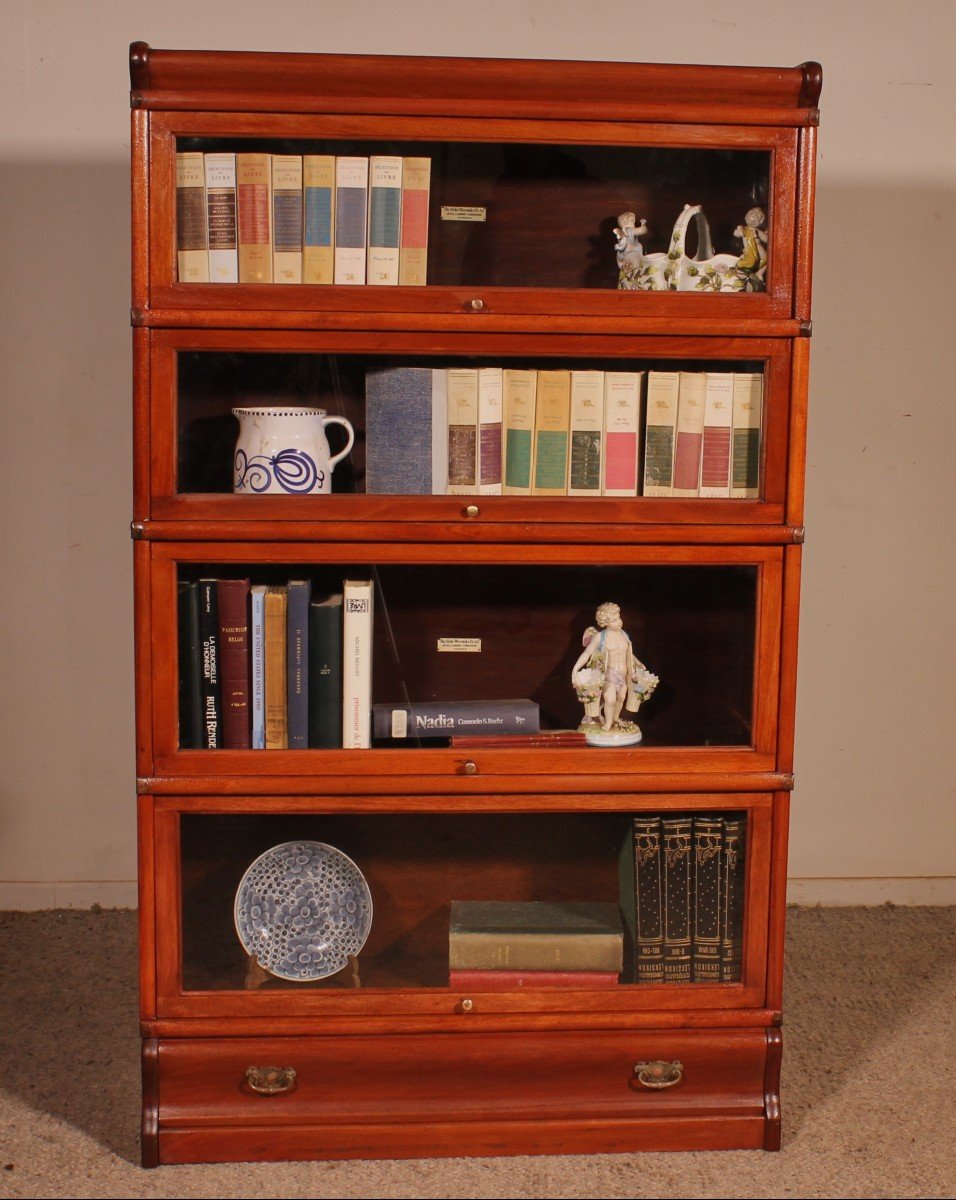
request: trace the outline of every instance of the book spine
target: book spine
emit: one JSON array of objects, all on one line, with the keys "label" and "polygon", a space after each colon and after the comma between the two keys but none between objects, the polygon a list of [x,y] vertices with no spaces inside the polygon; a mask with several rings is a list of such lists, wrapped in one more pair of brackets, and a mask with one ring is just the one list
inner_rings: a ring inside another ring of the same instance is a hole
[{"label": "book spine", "polygon": [[202,707],[203,735],[202,746],[207,749],[219,749],[222,743],[220,674],[219,659],[219,628],[216,579],[200,579],[199,584],[199,621],[202,652],[202,672],[203,684]]},{"label": "book spine", "polygon": [[374,736],[378,738],[417,738],[446,737],[458,733],[525,733],[534,734],[539,732],[539,706],[529,699],[492,701],[429,702],[406,704],[377,704],[373,706]]},{"label": "book spine", "polygon": [[288,584],[287,619],[287,685],[288,741],[289,748],[303,749],[308,747],[309,654],[308,649],[309,623],[309,609],[311,597],[311,582],[307,580],[290,580]]},{"label": "book spine", "polygon": [[638,983],[660,983],[664,981],[664,945],[665,917],[661,822],[660,817],[635,817],[633,824],[633,846],[635,889],[635,978]]},{"label": "book spine", "polygon": [[478,370],[469,368],[459,369],[452,368],[447,371],[448,435],[448,494],[472,495],[477,493],[478,385]]},{"label": "book spine", "polygon": [[236,155],[231,153],[209,153],[204,158],[208,236],[208,272],[210,283],[238,283],[238,248],[236,180]]},{"label": "book spine", "polygon": [[432,494],[441,495],[447,494],[449,481],[448,394],[446,368],[436,368],[431,371],[431,413],[432,419],[431,470]]},{"label": "book spine", "polygon": [[648,375],[643,484],[642,495],[647,496],[668,497],[673,495],[673,472],[680,376],[678,372],[650,371]]},{"label": "book spine", "polygon": [[249,580],[220,579],[217,583],[217,596],[219,631],[222,714],[222,746],[228,749],[249,749],[251,744],[249,689],[250,667],[249,619],[248,612]]},{"label": "book spine", "polygon": [[708,373],[707,378],[699,495],[703,498],[730,497],[730,483],[731,445],[734,382],[732,373]]},{"label": "book spine", "polygon": [[555,988],[584,990],[615,987],[619,986],[619,974],[613,971],[535,971],[455,969],[449,972],[449,986],[454,989],[473,991],[506,991],[525,988]]},{"label": "book spine", "polygon": [[603,459],[605,376],[603,371],[575,371],[571,372],[570,420],[570,451],[568,496],[601,496]]},{"label": "book spine", "polygon": [[342,743],[345,748],[370,748],[373,614],[373,585],[371,580],[345,580],[343,591],[343,713]]},{"label": "book spine", "polygon": [[180,581],[178,585],[178,645],[180,746],[184,749],[197,749],[204,747],[202,646],[199,629],[199,588],[196,582]]},{"label": "book spine", "polygon": [[618,933],[563,934],[550,931],[472,931],[452,930],[449,936],[449,970],[469,969],[529,971],[573,971],[584,970],[619,974],[622,968],[622,935]]},{"label": "book spine", "polygon": [[311,601],[309,615],[309,746],[313,748],[340,748],[342,744],[342,628],[343,598],[340,594],[323,601]]},{"label": "book spine", "polygon": [[663,954],[664,983],[691,983],[692,956],[691,951],[691,922],[692,912],[691,895],[693,876],[691,866],[692,819],[687,816],[661,818],[661,829],[664,875],[665,920]]},{"label": "book spine", "polygon": [[265,630],[264,601],[267,588],[263,585],[255,585],[250,590],[250,650],[251,664],[250,697],[251,719],[251,749],[265,749]]},{"label": "book spine", "polygon": [[701,450],[703,434],[707,375],[700,372],[681,372],[675,450],[673,496],[678,497],[697,497],[699,493]]},{"label": "book spine", "polygon": [[431,158],[419,157],[404,158],[403,177],[399,266],[399,283],[408,286],[424,286],[427,279],[428,222],[431,166]]},{"label": "book spine", "polygon": [[[366,400],[366,493],[371,494],[431,494],[433,490],[431,471],[433,455],[433,370],[429,368],[397,367],[367,371],[365,384]],[[443,437],[447,442],[447,429],[443,429]]]},{"label": "book spine", "polygon": [[271,199],[271,154],[239,153],[236,157],[238,251],[239,283],[271,283],[273,278]]},{"label": "book spine", "polygon": [[272,159],[273,274],[274,283],[283,284],[298,284],[302,282],[303,225],[302,157],[294,155],[274,155]]},{"label": "book spine", "polygon": [[286,749],[288,745],[287,688],[287,589],[283,586],[272,586],[266,591],[264,608],[265,616],[265,749]]},{"label": "book spine", "polygon": [[537,374],[536,370],[514,369],[504,369],[503,374],[504,495],[530,495],[532,483]]},{"label": "book spine", "polygon": [[759,497],[759,476],[763,388],[763,376],[755,373],[739,373],[734,376],[734,387],[731,482],[730,497],[755,499]]},{"label": "book spine", "polygon": [[199,283],[209,281],[204,161],[202,152],[184,152],[176,154],[176,236],[178,279],[179,283]]},{"label": "book spine", "polygon": [[336,164],[334,283],[340,285],[360,285],[366,282],[368,182],[369,160],[364,157],[338,157]]},{"label": "book spine", "polygon": [[478,492],[483,495],[502,495],[502,437],[503,381],[501,368],[488,367],[478,369]]},{"label": "book spine", "polygon": [[719,983],[720,977],[721,937],[720,933],[721,903],[721,865],[723,838],[723,823],[721,817],[694,815],[693,827],[694,863],[692,963],[692,974],[694,983]]},{"label": "book spine", "polygon": [[326,155],[306,155],[303,159],[303,282],[309,284],[333,284],[334,275],[335,157]]},{"label": "book spine", "polygon": [[545,370],[538,372],[536,395],[533,480],[532,495],[555,496],[567,494],[568,476],[570,413],[570,370]]},{"label": "book spine", "polygon": [[403,158],[394,156],[371,156],[369,166],[369,180],[367,282],[374,285],[398,285],[399,277]]},{"label": "book spine", "polygon": [[720,958],[720,982],[741,982],[746,866],[746,817],[741,817],[723,818],[723,875]]},{"label": "book spine", "polygon": [[637,495],[640,426],[641,422],[641,400],[643,372],[607,372],[605,390],[605,464],[602,494],[612,497],[633,497]]},{"label": "book spine", "polygon": [[515,733],[510,735],[498,733],[490,734],[453,734],[450,739],[450,746],[461,748],[499,747],[519,748],[532,747],[584,747],[588,744],[586,735],[574,730],[540,730],[536,733]]}]

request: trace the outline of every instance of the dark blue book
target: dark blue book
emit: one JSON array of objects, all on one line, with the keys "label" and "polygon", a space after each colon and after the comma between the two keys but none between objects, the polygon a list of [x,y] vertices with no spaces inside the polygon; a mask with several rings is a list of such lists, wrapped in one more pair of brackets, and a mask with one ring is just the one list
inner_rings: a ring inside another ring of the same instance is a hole
[{"label": "dark blue book", "polygon": [[373,729],[375,738],[439,738],[465,733],[480,733],[519,734],[539,732],[539,705],[528,699],[493,700],[379,704],[373,705]]},{"label": "dark blue book", "polygon": [[202,673],[202,697],[201,710],[202,738],[200,744],[202,748],[217,749],[222,747],[222,720],[219,654],[219,626],[217,584],[217,579],[201,579],[198,584],[199,598],[199,621]]},{"label": "dark blue book", "polygon": [[371,494],[444,494],[447,489],[448,460],[447,399],[445,371],[412,366],[369,371],[366,376],[366,493]]},{"label": "dark blue book", "polygon": [[309,610],[311,595],[311,582],[307,580],[290,580],[288,584],[287,633],[287,684],[288,748],[308,748],[309,649]]},{"label": "dark blue book", "polygon": [[180,581],[178,585],[178,643],[180,747],[184,749],[204,748],[202,652],[199,629],[199,588],[196,582]]},{"label": "dark blue book", "polygon": [[343,595],[339,593],[323,599],[312,599],[309,609],[309,747],[314,748],[342,748],[342,651],[343,629]]}]

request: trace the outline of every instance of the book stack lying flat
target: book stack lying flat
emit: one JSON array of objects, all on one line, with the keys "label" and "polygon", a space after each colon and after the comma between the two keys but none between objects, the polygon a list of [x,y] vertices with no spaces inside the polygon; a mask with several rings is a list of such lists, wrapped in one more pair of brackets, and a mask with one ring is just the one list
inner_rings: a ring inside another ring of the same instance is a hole
[{"label": "book stack lying flat", "polygon": [[449,934],[449,984],[454,988],[477,990],[509,990],[515,988],[551,987],[588,989],[617,986],[623,965],[623,930],[617,905],[593,902],[452,901]]}]

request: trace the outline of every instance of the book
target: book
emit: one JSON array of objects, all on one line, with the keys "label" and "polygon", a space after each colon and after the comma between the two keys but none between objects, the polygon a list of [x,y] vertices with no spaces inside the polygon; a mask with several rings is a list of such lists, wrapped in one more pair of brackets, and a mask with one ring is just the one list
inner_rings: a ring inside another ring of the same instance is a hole
[{"label": "book", "polygon": [[722,900],[720,927],[720,982],[740,982],[741,978],[746,869],[746,816],[723,818]]},{"label": "book", "polygon": [[320,599],[312,599],[309,608],[309,643],[308,706],[309,722],[308,745],[312,748],[338,748],[342,746],[342,677],[343,595],[339,593]]},{"label": "book", "polygon": [[424,286],[427,278],[428,221],[431,163],[430,157],[413,157],[404,158],[403,166],[400,249],[399,256],[399,284],[411,286]]},{"label": "book", "polygon": [[561,748],[567,747],[582,748],[587,746],[587,739],[585,734],[575,730],[539,730],[534,733],[523,733],[453,734],[450,739],[450,746],[457,748],[517,748],[538,747]]},{"label": "book", "polygon": [[638,471],[643,379],[643,372],[617,372],[607,371],[605,385],[604,448],[605,461],[602,492],[606,497],[635,497],[638,493]]},{"label": "book", "polygon": [[278,284],[297,284],[302,282],[303,224],[303,180],[301,155],[272,155],[273,281]]},{"label": "book", "polygon": [[199,628],[202,653],[202,711],[203,733],[202,746],[207,749],[217,749],[221,747],[221,699],[219,665],[219,627],[216,579],[199,579]]},{"label": "book", "polygon": [[249,698],[250,654],[248,603],[250,584],[248,579],[218,579],[217,594],[222,717],[222,747],[228,749],[249,749],[251,744],[250,707]]},{"label": "book", "polygon": [[535,370],[507,369],[503,369],[503,412],[504,468],[503,493],[507,495],[530,495],[532,486],[533,452],[537,374]]},{"label": "book", "polygon": [[309,716],[308,712],[309,692],[309,611],[311,596],[311,582],[307,580],[290,580],[287,586],[287,699],[288,747],[294,749],[303,749],[309,746]]},{"label": "book", "polygon": [[206,153],[204,163],[208,240],[208,279],[214,283],[238,283],[238,244],[236,178],[236,155],[232,153]]},{"label": "book", "polygon": [[629,934],[629,948],[633,953],[627,976],[636,983],[660,983],[664,981],[663,955],[665,914],[664,901],[661,821],[658,815],[639,815],[630,821],[622,852],[620,878],[622,915]]},{"label": "book", "polygon": [[675,497],[697,497],[699,493],[701,450],[703,436],[707,375],[702,372],[680,372],[679,398],[675,444],[673,491]]},{"label": "book", "polygon": [[537,733],[539,729],[539,705],[527,699],[473,700],[375,704],[372,708],[375,737],[397,739],[447,737],[457,733]]},{"label": "book", "polygon": [[366,283],[367,213],[369,160],[365,157],[341,156],[336,161],[334,284],[357,285]]},{"label": "book", "polygon": [[478,446],[478,370],[473,368],[451,368],[447,370],[448,452],[448,494],[472,495],[477,493]]},{"label": "book", "polygon": [[692,847],[692,819],[689,815],[661,817],[661,830],[664,879],[664,913],[663,974],[665,983],[690,983],[692,978],[691,933],[691,898],[693,875],[691,867]]},{"label": "book", "polygon": [[590,971],[619,973],[622,969],[623,933],[617,905],[596,902],[474,901],[452,901],[449,931],[449,966],[451,970],[465,969],[535,971]]},{"label": "book", "polygon": [[398,285],[399,277],[403,160],[400,156],[375,155],[369,158],[368,240],[366,276],[367,283],[373,285]]},{"label": "book", "polygon": [[570,370],[539,370],[537,375],[533,461],[532,495],[554,496],[567,494],[570,415]]},{"label": "book", "polygon": [[180,283],[208,282],[209,275],[204,160],[202,152],[178,152],[176,156],[176,222],[177,278]]},{"label": "book", "polygon": [[444,493],[447,483],[447,450],[448,440],[445,371],[422,367],[396,367],[367,371],[365,383],[366,403],[366,493],[371,494],[427,494]]},{"label": "book", "polygon": [[199,629],[199,588],[195,581],[179,581],[177,589],[178,605],[177,633],[178,637],[179,726],[180,736],[179,744],[182,749],[196,749],[204,747],[202,648]]},{"label": "book", "polygon": [[734,376],[728,372],[713,372],[707,374],[699,494],[703,498],[729,497],[730,493],[731,434],[733,410]]},{"label": "book", "polygon": [[720,983],[721,919],[721,856],[723,841],[723,822],[721,817],[696,814],[693,818],[693,869],[694,873],[692,949],[692,978],[695,983]]},{"label": "book", "polygon": [[680,376],[679,372],[649,371],[647,379],[647,391],[643,485],[642,494],[647,497],[652,496],[668,497],[673,495],[673,472]]},{"label": "book", "polygon": [[264,608],[265,690],[265,749],[286,749],[288,744],[287,678],[287,589],[284,585],[269,586],[265,594]]},{"label": "book", "polygon": [[465,969],[454,969],[449,971],[449,986],[453,989],[468,991],[507,991],[516,989],[535,988],[588,989],[596,988],[617,987],[620,981],[618,971],[569,971],[550,970],[532,971]]},{"label": "book", "polygon": [[571,375],[570,416],[570,450],[568,496],[600,496],[602,487],[605,387],[605,372],[597,370],[572,370]]},{"label": "book", "polygon": [[371,701],[373,610],[373,584],[371,580],[345,580],[343,588],[343,682],[342,745],[346,748],[369,748],[371,744]]},{"label": "book", "polygon": [[732,428],[732,461],[730,495],[735,498],[759,498],[759,480],[763,377],[758,373],[736,373],[734,377],[733,423]]},{"label": "book", "polygon": [[503,405],[503,373],[501,368],[493,367],[478,368],[478,434],[477,441],[478,463],[478,493],[484,495],[502,495],[502,427]]},{"label": "book", "polygon": [[272,181],[271,155],[259,153],[236,153],[236,166],[238,251],[238,274],[240,283],[272,283],[273,276],[271,185]]},{"label": "book", "polygon": [[263,585],[253,585],[250,590],[250,671],[251,749],[265,749],[265,635],[264,604],[267,587]]},{"label": "book", "polygon": [[334,276],[335,157],[328,155],[304,155],[303,160],[303,253],[302,282],[308,284],[332,284]]}]

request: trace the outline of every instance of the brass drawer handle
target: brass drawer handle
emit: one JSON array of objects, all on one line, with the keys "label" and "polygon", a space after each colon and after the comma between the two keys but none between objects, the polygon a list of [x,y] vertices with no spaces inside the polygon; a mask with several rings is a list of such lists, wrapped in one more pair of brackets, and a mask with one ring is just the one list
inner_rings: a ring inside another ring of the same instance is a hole
[{"label": "brass drawer handle", "polygon": [[245,1079],[250,1089],[260,1095],[271,1096],[287,1093],[294,1089],[296,1082],[296,1070],[291,1067],[264,1067],[250,1066],[245,1073]]},{"label": "brass drawer handle", "polygon": [[636,1063],[634,1070],[634,1075],[637,1082],[643,1086],[652,1089],[660,1089],[674,1086],[681,1081],[683,1073],[683,1064],[678,1061],[667,1062],[659,1060]]}]

